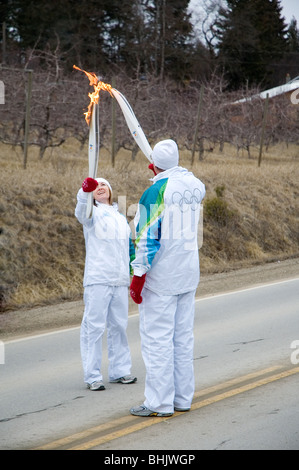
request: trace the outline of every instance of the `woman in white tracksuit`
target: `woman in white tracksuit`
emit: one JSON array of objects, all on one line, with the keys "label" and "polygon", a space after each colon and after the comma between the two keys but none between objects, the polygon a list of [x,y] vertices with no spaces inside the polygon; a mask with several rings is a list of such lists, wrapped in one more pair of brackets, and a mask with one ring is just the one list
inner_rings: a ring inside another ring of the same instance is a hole
[{"label": "woman in white tracksuit", "polygon": [[136,228],[136,254],[132,264],[134,275],[130,288],[130,294],[134,301],[139,304],[141,344],[143,357],[146,368],[145,391],[145,400],[143,404],[131,409],[131,414],[139,416],[169,416],[175,411],[186,411],[190,409],[194,391],[193,352],[193,329],[195,292],[199,281],[199,262],[197,237],[201,202],[205,194],[205,185],[188,170],[178,166],[179,157],[177,145],[172,139],[159,142],[154,148],[152,155],[154,172],[153,185],[145,191],[140,200],[135,220]]},{"label": "woman in white tracksuit", "polygon": [[[134,383],[137,379],[131,375],[131,358],[126,331],[128,319],[128,289],[130,277],[130,257],[134,258],[134,246],[131,240],[130,229],[125,217],[118,212],[117,205],[112,203],[112,190],[108,181],[102,178],[86,178],[77,194],[77,202],[75,213],[78,220],[83,226],[86,250],[84,278],[84,302],[85,306],[80,335],[80,342],[82,362],[84,374],[84,380],[90,390],[104,390],[103,376],[101,371],[102,357],[102,338],[107,323],[107,335],[109,367],[108,372],[110,382]],[[89,192],[93,192],[94,202],[92,217],[87,219],[86,214],[87,197]]]}]

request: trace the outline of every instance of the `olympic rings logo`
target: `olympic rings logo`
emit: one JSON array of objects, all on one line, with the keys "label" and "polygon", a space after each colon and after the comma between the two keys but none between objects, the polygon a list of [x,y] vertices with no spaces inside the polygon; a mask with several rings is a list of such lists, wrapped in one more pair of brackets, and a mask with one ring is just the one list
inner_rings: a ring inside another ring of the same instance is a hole
[{"label": "olympic rings logo", "polygon": [[196,211],[201,202],[202,198],[200,190],[197,187],[193,192],[193,193],[189,190],[185,190],[183,194],[177,191],[173,193],[172,198],[172,203],[180,208],[181,212],[185,212],[189,208],[191,208],[191,210]]}]

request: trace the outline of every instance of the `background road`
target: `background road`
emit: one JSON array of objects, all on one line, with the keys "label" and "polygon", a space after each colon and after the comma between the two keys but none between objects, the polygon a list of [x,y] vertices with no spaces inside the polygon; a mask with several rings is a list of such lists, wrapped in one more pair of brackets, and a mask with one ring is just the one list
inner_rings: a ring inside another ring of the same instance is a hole
[{"label": "background road", "polygon": [[[5,364],[0,365],[0,449],[63,448],[102,449],[299,449],[299,417],[298,400],[299,352],[291,348],[295,341],[299,342],[299,279],[295,279],[200,299],[196,301],[194,362],[196,381],[196,393],[190,413],[177,413],[169,419],[132,417],[129,413],[130,407],[142,403],[145,371],[140,351],[138,315],[130,316],[128,331],[133,363],[133,372],[138,378],[138,382],[132,385],[110,384],[106,382],[106,391],[92,393],[83,385],[79,345],[79,328],[73,328],[4,343]],[[106,346],[104,345],[103,377],[107,376]]]}]

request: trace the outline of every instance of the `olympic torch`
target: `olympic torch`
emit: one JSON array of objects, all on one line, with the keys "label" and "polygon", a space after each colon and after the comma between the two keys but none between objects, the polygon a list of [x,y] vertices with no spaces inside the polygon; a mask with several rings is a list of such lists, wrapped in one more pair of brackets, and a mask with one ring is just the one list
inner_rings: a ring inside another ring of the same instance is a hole
[{"label": "olympic torch", "polygon": [[[107,89],[106,85],[101,82],[95,74],[87,72],[74,65],[73,68],[85,73],[89,79],[90,85],[94,87],[94,92],[89,94],[90,101],[87,112],[85,113],[85,119],[89,127],[89,136],[88,159],[88,166],[89,168],[88,173],[89,177],[95,179],[96,177],[99,158],[100,139],[99,124],[99,107],[98,103],[99,99],[99,93],[100,89]],[[86,217],[89,218],[92,216],[93,208],[93,192],[88,193],[86,213]]]},{"label": "olympic torch", "polygon": [[151,163],[152,162],[151,153],[152,153],[152,149],[133,111],[129,103],[125,97],[117,90],[111,87],[111,92],[116,99],[124,115],[126,122],[131,133],[137,144],[141,150]]},{"label": "olympic torch", "polygon": [[[94,102],[91,111],[91,115],[89,127],[89,144],[88,157],[89,173],[89,177],[95,179],[96,177],[99,157],[100,140],[99,123],[99,106],[97,102]],[[89,218],[92,216],[93,206],[93,194],[91,191],[88,195],[86,213],[86,217]]]},{"label": "olympic torch", "polygon": [[[152,149],[134,113],[129,103],[124,95],[110,85],[100,81],[96,75],[85,71],[74,65],[73,68],[80,71],[84,72],[90,80],[90,85],[94,87],[94,92],[89,94],[90,102],[87,113],[85,113],[85,119],[89,126],[89,176],[95,179],[97,170],[99,155],[100,136],[99,133],[99,114],[98,103],[100,90],[108,91],[112,97],[115,97],[122,111],[131,134],[137,144],[148,160],[152,162],[151,153],[152,155]],[[91,217],[92,213],[93,199],[92,193],[88,196],[87,213],[87,217]]]}]

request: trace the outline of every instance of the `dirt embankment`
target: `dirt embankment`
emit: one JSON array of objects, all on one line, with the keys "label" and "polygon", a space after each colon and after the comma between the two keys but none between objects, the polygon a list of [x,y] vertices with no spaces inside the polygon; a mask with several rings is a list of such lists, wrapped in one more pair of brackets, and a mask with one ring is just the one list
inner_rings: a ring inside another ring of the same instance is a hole
[{"label": "dirt embankment", "polygon": [[[81,321],[83,310],[83,301],[75,301],[73,302],[68,302],[25,310],[11,311],[0,315],[0,340],[4,341],[33,334],[44,333],[62,328],[66,328],[79,326]],[[287,260],[218,274],[202,276],[197,295],[199,297],[210,296],[239,289],[242,289],[270,282],[276,282],[299,277],[299,258]],[[129,308],[129,313],[133,314],[138,312],[138,308],[130,299]]]},{"label": "dirt embankment", "polygon": [[[76,194],[88,172],[86,153],[73,141],[48,153],[41,160],[31,146],[28,158],[28,167],[23,169],[21,151],[0,144],[0,221],[1,249],[0,312],[22,309],[31,309],[37,306],[78,301],[83,294],[82,283],[85,259],[85,246],[82,227],[75,217]],[[260,168],[256,159],[237,154],[234,147],[226,145],[221,151],[217,148],[202,160],[195,159],[191,166],[191,152],[184,148],[180,148],[180,165],[191,170],[206,185],[206,195],[203,201],[203,244],[200,250],[201,271],[205,275],[242,269],[299,256],[298,211],[299,146],[281,144],[266,151]],[[109,151],[102,151],[97,175],[107,178],[113,189],[114,201],[119,202],[121,210],[127,217],[134,237],[134,217],[139,199],[150,183],[152,175],[142,154],[132,161],[130,152],[120,149],[113,168]]]}]

